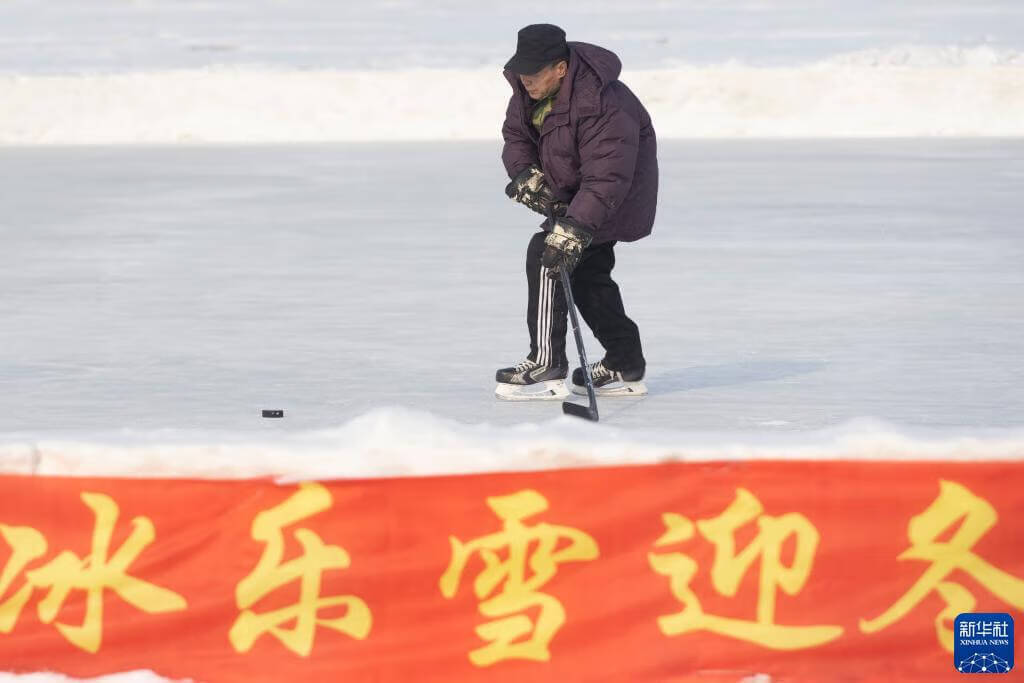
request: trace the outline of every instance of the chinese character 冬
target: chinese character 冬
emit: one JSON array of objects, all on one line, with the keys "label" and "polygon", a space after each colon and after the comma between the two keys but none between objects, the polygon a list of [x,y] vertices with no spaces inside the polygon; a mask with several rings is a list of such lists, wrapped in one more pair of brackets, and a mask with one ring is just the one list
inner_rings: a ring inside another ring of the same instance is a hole
[{"label": "chinese character \u51ac", "polygon": [[[706,614],[690,583],[698,571],[698,563],[683,553],[648,553],[649,564],[654,571],[668,577],[672,595],[684,605],[679,613],[658,617],[659,627],[663,634],[671,636],[704,630],[775,649],[790,650],[817,646],[839,637],[844,629],[833,625],[796,626],[776,624],[774,618],[777,593],[780,589],[788,595],[798,595],[809,577],[819,537],[815,528],[802,514],[790,513],[776,517],[763,514],[763,506],[749,491],[740,488],[729,507],[717,517],[693,523],[685,517],[670,512],[662,516],[667,531],[654,543],[657,548],[690,540],[696,531],[715,547],[715,554],[711,571],[712,584],[721,595],[734,597],[743,578],[756,562],[760,563],[755,621]],[[745,525],[757,521],[757,536],[739,552],[735,546],[735,533]],[[794,539],[796,547],[792,564],[787,567],[781,559],[782,547],[790,537]]]},{"label": "chinese character \u51ac", "polygon": [[[503,530],[465,543],[451,536],[452,558],[439,583],[442,594],[447,598],[455,597],[466,564],[474,553],[479,553],[486,566],[473,583],[475,595],[481,601],[478,608],[481,615],[494,620],[476,627],[476,633],[489,644],[470,652],[469,659],[476,666],[484,667],[506,659],[516,658],[547,662],[550,658],[548,645],[565,620],[565,610],[556,598],[537,591],[556,575],[560,563],[594,560],[599,554],[597,544],[591,536],[577,529],[543,523],[528,526],[524,521],[548,509],[548,501],[536,491],[524,490],[514,494],[487,498],[487,504],[504,523]],[[532,608],[538,608],[535,624],[525,612]],[[563,539],[569,542],[565,548],[555,550]],[[507,559],[500,559],[498,552],[507,550]]]},{"label": "chinese character \u51ac", "polygon": [[[956,482],[942,480],[938,497],[921,513],[911,518],[908,527],[909,548],[898,556],[898,560],[921,560],[931,563],[911,588],[883,613],[874,619],[860,619],[860,631],[872,633],[882,630],[903,618],[934,590],[945,602],[947,607],[936,615],[934,622],[937,637],[942,647],[950,652],[954,650],[953,631],[945,625],[959,614],[972,611],[976,603],[974,596],[961,584],[947,580],[957,568],[966,573],[1003,601],[1024,610],[1024,581],[994,566],[972,551],[973,547],[997,522],[998,514],[991,504]],[[949,540],[938,541],[946,532],[955,528]]]},{"label": "chinese character \u51ac", "polygon": [[[229,632],[229,640],[237,652],[248,652],[263,633],[270,633],[291,651],[304,657],[312,652],[316,627],[323,626],[359,639],[365,639],[371,629],[372,615],[366,603],[356,596],[340,596],[321,598],[319,594],[323,571],[331,569],[344,569],[350,565],[349,555],[342,547],[324,544],[317,534],[306,528],[297,529],[292,533],[302,548],[302,555],[283,563],[285,540],[283,528],[332,507],[332,497],[326,488],[316,483],[303,483],[296,492],[281,504],[259,513],[252,523],[251,538],[266,544],[261,556],[252,572],[238,583],[236,590],[236,603],[241,612]],[[300,597],[298,604],[262,613],[256,613],[250,608],[270,593],[294,581],[300,581]],[[347,608],[343,617],[321,619],[317,614],[322,610],[343,605]],[[295,622],[292,628],[284,627],[288,622]]]},{"label": "chinese character \u51ac", "polygon": [[[179,594],[129,575],[128,570],[142,552],[155,538],[155,528],[148,518],[140,516],[131,519],[132,530],[122,545],[111,554],[110,545],[119,514],[119,507],[113,499],[103,494],[83,492],[80,499],[93,512],[95,520],[90,554],[81,559],[71,551],[63,551],[42,567],[25,573],[26,584],[6,601],[0,602],[0,632],[7,633],[12,630],[33,589],[46,589],[47,593],[37,606],[39,619],[44,623],[53,623],[71,592],[77,590],[86,591],[85,614],[80,626],[56,622],[55,627],[71,644],[94,655],[102,645],[104,590],[111,591],[136,608],[150,614],[185,610],[188,602]],[[47,541],[37,530],[27,527],[13,527],[0,524],[0,534],[13,551],[0,577],[0,598],[5,594],[17,575],[32,561],[43,556],[47,549]]]}]

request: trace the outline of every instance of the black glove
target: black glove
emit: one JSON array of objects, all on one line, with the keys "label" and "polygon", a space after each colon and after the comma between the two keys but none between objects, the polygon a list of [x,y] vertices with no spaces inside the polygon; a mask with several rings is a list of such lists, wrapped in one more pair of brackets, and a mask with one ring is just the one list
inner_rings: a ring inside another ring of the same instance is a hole
[{"label": "black glove", "polygon": [[591,243],[592,235],[581,227],[578,222],[570,218],[561,218],[556,221],[552,231],[545,237],[545,246],[541,260],[543,266],[549,269],[548,276],[553,279],[559,279],[563,268],[567,274],[571,273],[578,263],[583,250]]},{"label": "black glove", "polygon": [[535,163],[522,171],[505,187],[506,195],[543,215],[548,216],[552,214],[556,216],[565,216],[567,205],[557,199],[549,186],[542,170]]}]

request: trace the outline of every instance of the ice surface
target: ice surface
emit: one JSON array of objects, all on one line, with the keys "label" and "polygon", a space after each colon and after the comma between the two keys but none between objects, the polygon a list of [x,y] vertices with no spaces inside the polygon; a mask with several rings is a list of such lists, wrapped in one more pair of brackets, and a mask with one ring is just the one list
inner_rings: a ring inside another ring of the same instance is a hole
[{"label": "ice surface", "polygon": [[[374,408],[404,408],[466,423],[544,423],[558,414],[557,403],[501,403],[492,398],[494,368],[520,360],[527,351],[523,257],[538,217],[505,198],[497,144],[425,144],[145,148],[11,148],[0,155],[4,208],[0,221],[0,421],[4,444],[133,430],[151,443],[186,432],[208,444],[231,432],[257,440],[308,430],[336,428]],[[661,145],[662,191],[654,236],[619,248],[616,275],[644,338],[652,394],[644,399],[602,402],[602,423],[624,430],[622,439],[654,429],[734,434],[820,430],[869,416],[901,428],[982,429],[1024,425],[1024,237],[1021,232],[1024,141],[921,141],[665,142]],[[284,420],[261,419],[262,408],[285,409]],[[22,464],[33,455],[23,447],[11,456]],[[589,356],[601,353],[588,334]]]},{"label": "ice surface", "polygon": [[1024,9],[1017,0],[899,2],[831,0],[673,0],[563,0],[557,3],[524,0],[514,3],[483,3],[470,0],[431,2],[417,0],[359,3],[324,0],[151,0],[128,2],[109,0],[10,0],[0,4],[0,71],[20,73],[65,73],[195,68],[215,64],[350,69],[404,69],[414,66],[463,68],[503,64],[514,50],[516,29],[528,23],[547,21],[564,26],[570,39],[596,42],[629,56],[627,63],[634,68],[657,68],[680,61],[701,64],[735,61],[761,66],[786,66],[824,59],[836,54],[910,44],[929,46],[986,46],[1024,51]]}]

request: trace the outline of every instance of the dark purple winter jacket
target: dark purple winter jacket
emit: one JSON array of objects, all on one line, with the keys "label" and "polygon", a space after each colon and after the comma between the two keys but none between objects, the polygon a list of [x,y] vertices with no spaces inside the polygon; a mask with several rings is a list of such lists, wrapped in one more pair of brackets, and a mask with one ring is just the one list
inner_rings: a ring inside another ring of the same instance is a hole
[{"label": "dark purple winter jacket", "polygon": [[506,70],[504,74],[514,90],[508,106],[502,132],[504,140],[502,159],[510,178],[535,162],[540,165],[556,195],[569,204],[568,215],[593,234],[595,244],[612,240],[634,241],[650,234],[655,216],[658,182],[655,133],[647,111],[628,87],[618,80],[622,63],[614,53],[593,44],[570,41],[568,70],[539,135],[529,119],[534,104],[516,75]]}]

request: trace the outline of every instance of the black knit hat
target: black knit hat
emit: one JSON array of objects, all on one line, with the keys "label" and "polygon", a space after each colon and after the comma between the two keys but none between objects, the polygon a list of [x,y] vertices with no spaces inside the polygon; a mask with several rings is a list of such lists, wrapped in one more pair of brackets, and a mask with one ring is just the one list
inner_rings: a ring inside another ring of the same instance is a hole
[{"label": "black knit hat", "polygon": [[506,64],[504,68],[516,74],[527,75],[536,73],[546,66],[562,59],[568,59],[569,53],[564,30],[552,24],[532,24],[519,30],[516,53]]}]

